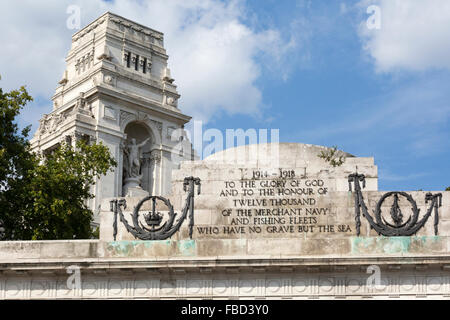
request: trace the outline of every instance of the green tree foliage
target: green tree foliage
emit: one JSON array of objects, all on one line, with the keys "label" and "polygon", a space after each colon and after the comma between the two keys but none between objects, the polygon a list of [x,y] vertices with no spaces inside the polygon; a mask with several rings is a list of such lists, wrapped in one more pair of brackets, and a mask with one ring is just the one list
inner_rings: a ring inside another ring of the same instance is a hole
[{"label": "green tree foliage", "polygon": [[86,200],[94,197],[90,192],[91,185],[95,182],[95,178],[105,174],[115,163],[107,148],[101,144],[89,145],[82,141],[78,141],[75,151],[71,146],[64,145],[57,149],[51,154],[45,157],[40,165],[36,166],[30,187],[30,194],[34,205],[26,211],[25,221],[32,222],[24,236],[33,239],[68,239],[73,238],[84,239],[93,236],[90,224],[92,220],[92,211],[88,209]]},{"label": "green tree foliage", "polygon": [[11,239],[14,235],[14,231],[21,229],[25,210],[31,207],[29,195],[29,188],[33,170],[37,164],[37,158],[31,153],[27,138],[31,127],[27,127],[20,132],[15,120],[18,115],[25,104],[33,100],[27,92],[24,86],[18,90],[14,90],[10,92],[4,92],[0,87],[0,216],[1,232],[0,236],[4,238]]},{"label": "green tree foliage", "polygon": [[445,191],[450,191],[450,187],[447,187]]},{"label": "green tree foliage", "polygon": [[345,162],[345,158],[343,155],[339,155],[340,152],[338,151],[337,146],[334,146],[330,149],[325,150],[327,151],[321,151],[318,157],[323,159],[327,162],[334,167],[336,167],[340,166]]},{"label": "green tree foliage", "polygon": [[107,173],[116,163],[110,154],[108,148],[100,144],[89,145],[82,141],[77,142],[76,149],[64,144],[42,159],[31,152],[27,139],[29,127],[20,132],[14,120],[26,103],[32,100],[23,86],[20,90],[3,94],[0,88],[0,165],[0,222],[2,226],[2,239],[21,240],[86,239],[92,237],[94,233],[90,225],[93,215],[87,206],[87,200],[93,197],[89,190],[96,178]]}]

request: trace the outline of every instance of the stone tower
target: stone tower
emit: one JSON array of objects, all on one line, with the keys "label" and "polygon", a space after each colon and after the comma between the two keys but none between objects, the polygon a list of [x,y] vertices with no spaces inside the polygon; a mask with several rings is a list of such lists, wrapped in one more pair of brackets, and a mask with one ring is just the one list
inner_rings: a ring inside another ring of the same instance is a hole
[{"label": "stone tower", "polygon": [[[45,114],[40,121],[40,126],[31,142],[33,150],[42,154],[46,154],[63,143],[75,144],[78,139],[101,142],[108,147],[118,163],[117,168],[97,181],[91,192],[96,196],[90,201],[89,206],[94,212],[94,222],[98,221],[97,213],[102,199],[130,194],[137,195],[148,193],[155,195],[166,195],[170,190],[172,169],[178,168],[178,164],[171,160],[174,153],[178,160],[191,160],[191,147],[184,135],[180,133],[191,117],[184,114],[178,108],[179,95],[167,65],[168,56],[164,47],[163,34],[117,15],[107,12],[72,36],[72,45],[66,59],[66,68],[53,97],[53,111],[49,114]],[[136,164],[131,171],[128,159],[132,143],[140,148],[135,148]]]}]

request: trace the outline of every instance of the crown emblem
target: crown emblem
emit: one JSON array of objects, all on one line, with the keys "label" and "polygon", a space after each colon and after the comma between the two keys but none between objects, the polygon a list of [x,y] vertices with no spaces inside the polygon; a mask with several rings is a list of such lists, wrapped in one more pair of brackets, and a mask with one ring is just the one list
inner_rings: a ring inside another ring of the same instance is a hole
[{"label": "crown emblem", "polygon": [[144,218],[148,226],[158,226],[161,222],[163,217],[161,213],[153,211],[154,212],[149,212],[149,214],[144,215]]}]

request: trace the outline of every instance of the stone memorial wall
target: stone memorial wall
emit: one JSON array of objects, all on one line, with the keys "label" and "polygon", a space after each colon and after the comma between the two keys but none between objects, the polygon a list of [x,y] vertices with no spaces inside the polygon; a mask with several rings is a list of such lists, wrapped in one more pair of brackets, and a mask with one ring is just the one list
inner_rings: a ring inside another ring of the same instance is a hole
[{"label": "stone memorial wall", "polygon": [[[432,209],[426,223],[411,237],[384,237],[373,229],[362,212],[359,217],[360,225],[358,229],[355,211],[355,182],[349,182],[349,176],[356,172],[365,177],[362,193],[363,200],[371,215],[386,192],[377,190],[377,169],[372,158],[359,158],[346,154],[345,163],[335,168],[317,156],[327,148],[310,145],[285,143],[277,145],[274,153],[267,152],[268,145],[263,145],[259,151],[253,146],[241,147],[218,153],[202,161],[183,162],[180,169],[174,172],[172,194],[169,198],[176,212],[180,214],[187,197],[182,181],[188,176],[198,177],[201,182],[201,193],[195,195],[192,234],[189,234],[189,222],[183,223],[179,231],[169,238],[173,241],[185,241],[187,251],[175,253],[202,256],[263,255],[274,256],[282,254],[293,256],[305,256],[370,254],[397,253],[401,254],[428,253],[442,253],[448,250],[447,237],[450,231],[450,215],[448,194],[444,192],[437,225],[435,219],[435,213]],[[412,214],[412,205],[406,197],[392,195],[381,202],[382,222],[394,226],[392,211],[395,204],[399,209],[400,222],[410,223]],[[105,240],[113,240],[113,222],[109,204],[105,202],[103,206],[101,238]],[[426,201],[426,191],[407,192],[416,203],[420,220],[430,209],[431,201]],[[125,229],[119,220],[116,240],[121,246],[136,238]],[[132,221],[132,211],[140,199],[126,198],[127,208],[123,209],[127,221]],[[149,203],[142,205],[140,218],[144,224],[145,212],[151,212],[151,207]],[[164,203],[159,202],[157,212],[167,213]],[[142,250],[130,247],[128,251],[132,256]],[[162,249],[154,250],[171,255],[174,251]],[[262,151],[265,157],[256,156],[255,161],[249,158]],[[111,247],[107,254],[116,255],[116,248]]]},{"label": "stone memorial wall", "polygon": [[[0,242],[0,299],[94,299],[98,298],[191,299],[239,298],[252,299],[304,299],[419,298],[448,299],[450,295],[450,192],[431,192],[420,191],[395,193],[377,190],[377,169],[372,158],[360,158],[345,154],[345,163],[335,168],[317,156],[327,148],[298,144],[273,145],[277,152],[271,153],[241,147],[218,153],[202,161],[186,162],[172,175],[172,194],[166,198],[158,197],[132,197],[105,199],[102,204],[99,240],[69,241]],[[376,226],[415,233],[407,236],[380,236],[366,217],[371,215]],[[68,272],[79,270],[80,287],[69,288]],[[376,217],[377,205],[383,214]]]},{"label": "stone memorial wall", "polygon": [[[194,235],[199,239],[206,238],[230,239],[243,238],[309,238],[329,234],[353,234],[352,210],[351,206],[352,198],[348,193],[348,181],[347,176],[356,170],[367,175],[367,190],[377,190],[377,169],[371,158],[356,158],[348,155],[346,162],[341,167],[333,167],[317,156],[326,148],[301,144],[280,144],[273,153],[265,145],[242,147],[217,154],[203,161],[184,163],[179,171],[174,173],[174,191],[179,191],[180,182],[183,175],[190,174],[200,178],[202,182],[202,193],[196,199],[196,223]],[[268,157],[261,163],[248,160],[248,155],[264,151]],[[256,150],[265,148],[269,150]]]}]

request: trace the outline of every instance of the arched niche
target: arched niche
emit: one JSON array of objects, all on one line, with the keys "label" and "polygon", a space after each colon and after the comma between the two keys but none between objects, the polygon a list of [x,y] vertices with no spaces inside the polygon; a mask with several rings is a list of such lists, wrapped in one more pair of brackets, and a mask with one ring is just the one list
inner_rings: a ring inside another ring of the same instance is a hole
[{"label": "arched niche", "polygon": [[125,133],[128,126],[131,124],[139,123],[146,127],[152,138],[152,142],[155,146],[159,146],[161,144],[162,136],[162,123],[158,121],[152,120],[147,114],[140,112],[136,114],[125,111],[121,111],[120,122],[120,130]]},{"label": "arched niche", "polygon": [[[130,143],[132,139],[135,139],[136,144],[140,144],[146,140],[146,139],[150,138],[148,142],[140,149],[140,158],[141,168],[140,172],[142,176],[141,185],[142,189],[152,194],[153,185],[154,185],[155,162],[152,158],[152,151],[155,147],[155,137],[151,129],[144,122],[138,121],[130,121],[125,127],[124,132],[126,135],[126,144]],[[125,182],[125,176],[124,179]]]},{"label": "arched niche", "polygon": [[135,139],[137,144],[138,144],[150,137],[150,141],[143,147],[142,151],[150,151],[151,146],[154,142],[154,137],[149,127],[142,122],[134,121],[127,124],[124,130],[124,134],[125,133],[127,138],[127,142],[128,142],[133,138]]}]

